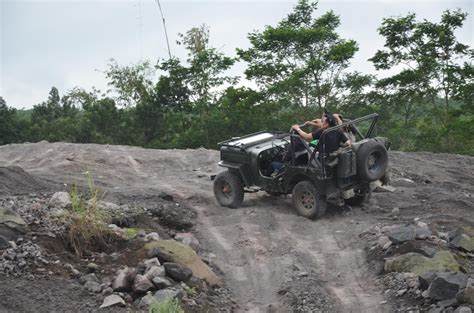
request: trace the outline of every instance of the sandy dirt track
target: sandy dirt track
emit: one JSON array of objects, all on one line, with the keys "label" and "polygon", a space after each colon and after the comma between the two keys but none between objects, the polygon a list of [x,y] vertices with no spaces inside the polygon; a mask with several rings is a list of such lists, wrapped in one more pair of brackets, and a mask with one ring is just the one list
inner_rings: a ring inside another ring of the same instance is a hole
[{"label": "sandy dirt track", "polygon": [[375,224],[389,219],[388,212],[395,207],[400,207],[402,221],[421,216],[431,221],[474,224],[474,158],[456,155],[419,153],[414,154],[390,152],[393,185],[398,189],[393,193],[377,193],[364,208],[330,208],[324,218],[314,222],[298,216],[292,208],[290,196],[273,197],[262,192],[246,195],[242,208],[234,210],[220,207],[215,201],[209,176],[223,170],[217,166],[219,152],[212,150],[154,150],[135,147],[87,144],[38,143],[0,146],[0,166],[20,166],[26,171],[53,184],[85,183],[86,171],[91,173],[98,186],[107,192],[109,197],[145,203],[162,191],[168,192],[198,210],[197,230],[210,259],[220,268],[228,284],[234,292],[242,311],[258,312],[291,310],[296,304],[288,300],[292,293],[306,293],[315,300],[319,310],[335,312],[390,312],[393,308],[384,299],[382,287],[374,275],[369,272],[365,256],[364,243],[358,236]]}]

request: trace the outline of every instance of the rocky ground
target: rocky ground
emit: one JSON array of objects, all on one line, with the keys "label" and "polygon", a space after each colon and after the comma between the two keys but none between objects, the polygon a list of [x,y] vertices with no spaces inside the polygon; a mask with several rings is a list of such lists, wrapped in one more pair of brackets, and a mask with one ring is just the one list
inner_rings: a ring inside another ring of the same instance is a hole
[{"label": "rocky ground", "polygon": [[[289,196],[276,197],[261,193],[247,194],[242,209],[232,210],[218,206],[213,197],[210,175],[218,173],[218,152],[211,150],[149,150],[135,147],[52,143],[0,146],[0,199],[0,206],[6,214],[0,215],[0,280],[0,311],[145,311],[153,299],[178,298],[187,312],[217,311],[284,312],[472,312],[473,294],[474,158],[443,154],[390,152],[391,187],[379,186],[369,201],[361,207],[330,208],[323,219],[312,221],[296,216]],[[70,192],[76,184],[87,205],[96,205],[107,220],[107,235],[79,248],[69,229],[71,207],[65,194],[54,194],[59,191]],[[92,177],[100,192],[100,201],[91,203],[88,196],[87,177]]]}]

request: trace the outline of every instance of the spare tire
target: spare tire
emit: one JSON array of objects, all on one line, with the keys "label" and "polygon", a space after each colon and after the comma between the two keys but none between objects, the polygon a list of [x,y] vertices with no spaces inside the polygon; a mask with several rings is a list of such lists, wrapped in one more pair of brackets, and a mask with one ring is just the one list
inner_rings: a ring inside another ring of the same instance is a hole
[{"label": "spare tire", "polygon": [[381,143],[374,140],[370,140],[362,145],[359,149],[357,153],[357,172],[361,179],[369,182],[378,180],[383,177],[386,171],[388,164],[388,154],[385,146]]}]

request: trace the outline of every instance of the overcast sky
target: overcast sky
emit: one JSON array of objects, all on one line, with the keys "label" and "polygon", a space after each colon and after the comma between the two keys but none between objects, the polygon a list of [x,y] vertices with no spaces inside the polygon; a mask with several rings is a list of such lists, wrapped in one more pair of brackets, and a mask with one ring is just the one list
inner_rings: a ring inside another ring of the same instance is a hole
[{"label": "overcast sky", "polygon": [[[50,88],[55,85],[62,94],[76,85],[90,90],[93,85],[102,90],[108,89],[103,72],[110,58],[116,59],[120,64],[125,65],[148,59],[155,61],[161,57],[167,57],[166,43],[158,5],[154,0],[96,0],[82,1],[0,0],[0,94],[10,107],[29,108],[47,99]],[[247,34],[254,30],[262,30],[265,25],[274,25],[290,12],[296,1],[228,1],[224,0],[214,1],[170,1],[160,0],[165,18],[173,54],[184,58],[184,50],[175,44],[177,34],[204,23],[210,27],[210,43],[228,55],[235,56],[235,47],[248,47]],[[320,0],[318,15],[331,9],[341,16],[341,25],[338,30],[342,38],[355,39],[359,44],[360,49],[353,60],[351,69],[367,73],[376,73],[371,63],[367,61],[377,50],[383,47],[383,39],[376,31],[384,17],[404,15],[412,11],[420,18],[438,21],[443,10],[460,8],[470,14],[462,30],[458,32],[458,39],[474,48],[473,0],[467,0],[367,0],[363,1],[335,0]],[[246,64],[237,64],[232,70],[232,75],[241,75]]]}]

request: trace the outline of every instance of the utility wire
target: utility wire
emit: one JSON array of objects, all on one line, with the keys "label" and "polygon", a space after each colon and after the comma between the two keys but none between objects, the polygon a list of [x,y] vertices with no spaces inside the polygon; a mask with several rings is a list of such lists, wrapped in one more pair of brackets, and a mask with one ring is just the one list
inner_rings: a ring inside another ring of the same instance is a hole
[{"label": "utility wire", "polygon": [[166,25],[165,20],[161,6],[160,1],[158,0],[156,0],[157,4],[158,4],[161,15],[164,28],[164,29],[166,40],[169,56],[170,60],[172,58],[170,48],[169,41],[167,33]]}]

